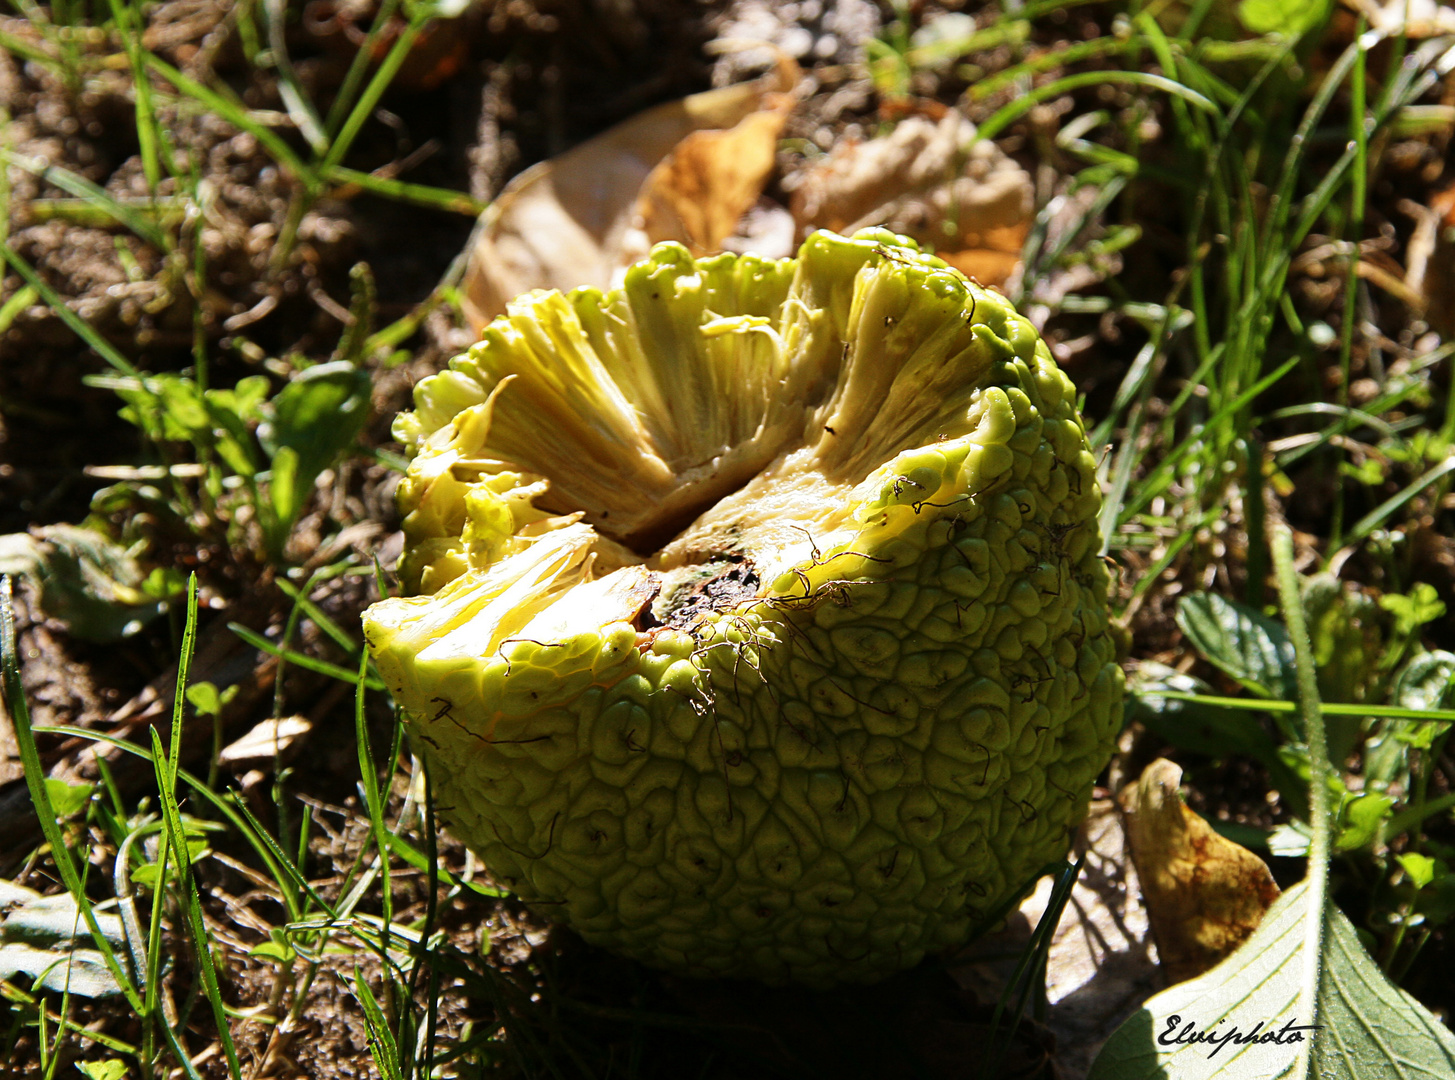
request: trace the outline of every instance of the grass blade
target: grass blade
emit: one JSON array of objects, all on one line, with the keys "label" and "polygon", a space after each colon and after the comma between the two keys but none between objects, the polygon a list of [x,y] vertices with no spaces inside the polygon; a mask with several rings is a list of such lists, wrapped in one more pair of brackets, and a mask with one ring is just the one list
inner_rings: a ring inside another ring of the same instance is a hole
[{"label": "grass blade", "polygon": [[362,1007],[366,1026],[369,1048],[384,1080],[402,1080],[399,1059],[398,1048],[379,1003],[363,978],[361,971],[356,969],[354,984],[356,995]]},{"label": "grass blade", "polygon": [[164,252],[170,251],[173,246],[170,239],[154,222],[138,210],[119,201],[108,191],[82,176],[62,167],[4,149],[0,149],[0,160],[14,165],[42,181],[53,185],[94,207],[150,244]]},{"label": "grass blade", "polygon": [[184,827],[175,789],[178,773],[188,677],[195,643],[197,614],[197,580],[194,572],[189,579],[186,621],[182,646],[178,661],[171,734],[171,755],[166,754],[155,727],[149,728],[168,843],[178,867],[178,885],[190,930],[203,991],[211,1006],[218,1037],[226,1057],[230,1076],[235,1080],[241,1080],[241,1069],[221,995],[211,951],[210,938],[204,923]]},{"label": "grass blade", "polygon": [[[356,681],[356,675],[343,667],[274,645],[261,635],[237,623],[228,623],[228,629],[252,646],[273,656],[309,670],[352,684]],[[386,689],[382,681],[374,678],[365,678],[369,689],[381,691]]]}]

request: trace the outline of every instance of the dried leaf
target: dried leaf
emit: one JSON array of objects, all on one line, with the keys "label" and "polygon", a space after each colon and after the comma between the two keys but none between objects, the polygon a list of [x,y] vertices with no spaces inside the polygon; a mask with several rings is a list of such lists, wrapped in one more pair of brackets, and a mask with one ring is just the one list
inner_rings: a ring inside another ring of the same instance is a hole
[{"label": "dried leaf", "polygon": [[268,719],[259,723],[246,734],[220,751],[217,761],[229,765],[250,764],[272,759],[283,754],[296,742],[312,731],[312,723],[304,716],[293,716],[279,719]]},{"label": "dried leaf", "polygon": [[[788,103],[785,93],[797,80],[797,69],[787,66],[767,79],[714,90],[654,107],[553,159],[535,165],[510,182],[482,216],[462,286],[464,312],[473,327],[482,328],[516,296],[536,288],[566,290],[585,285],[604,288],[651,243],[670,238],[695,243],[699,252],[721,242],[760,195]],[[689,207],[698,198],[715,200],[711,206]],[[691,139],[694,133],[717,137]]]},{"label": "dried leaf", "polygon": [[654,243],[669,239],[683,242],[695,256],[722,251],[723,241],[734,233],[745,214],[755,205],[775,165],[777,144],[791,103],[787,95],[775,94],[765,102],[769,107],[749,115],[729,130],[699,130],[688,135],[648,176],[637,203],[640,236],[646,241],[642,255]]},{"label": "dried leaf", "polygon": [[119,996],[123,991],[108,969],[99,951],[77,948],[64,953],[18,944],[0,944],[0,978],[10,979],[17,974],[27,975],[34,981],[32,989],[43,989],[91,998],[101,998]]},{"label": "dried leaf", "polygon": [[1160,758],[1149,765],[1136,783],[1125,786],[1119,798],[1125,814],[1128,841],[1141,883],[1158,949],[1170,983],[1179,983],[1204,973],[1229,955],[1253,933],[1279,892],[1267,867],[1259,857],[1215,832],[1205,820],[1185,806],[1177,790],[1183,770],[1171,762]]},{"label": "dried leaf", "polygon": [[806,174],[793,196],[793,211],[801,235],[820,227],[847,234],[867,226],[882,225],[915,238],[967,275],[985,284],[1002,285],[1015,270],[1034,210],[1031,177],[990,142],[976,141],[975,126],[953,111],[936,123],[917,115],[905,119],[889,135],[864,142],[846,141]]}]

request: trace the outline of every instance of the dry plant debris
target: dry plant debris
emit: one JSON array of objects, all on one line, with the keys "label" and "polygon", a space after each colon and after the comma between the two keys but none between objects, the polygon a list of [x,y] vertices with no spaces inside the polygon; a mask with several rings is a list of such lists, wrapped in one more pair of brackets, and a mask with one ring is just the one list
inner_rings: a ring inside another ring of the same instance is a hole
[{"label": "dry plant debris", "polygon": [[1183,769],[1171,762],[1161,758],[1148,765],[1137,782],[1126,786],[1118,797],[1125,819],[1131,857],[1135,863],[1158,951],[1169,984],[1200,976],[1230,954],[1250,936],[1280,892],[1266,864],[1253,853],[1216,833],[1206,820],[1186,807],[1177,791]]},{"label": "dry plant debris", "polygon": [[471,246],[462,289],[466,317],[477,330],[505,311],[509,301],[533,289],[607,288],[619,283],[624,270],[657,242],[676,239],[698,253],[715,252],[759,196],[773,161],[773,151],[796,78],[796,69],[789,65],[766,79],[702,93],[650,109],[548,161],[537,164],[510,182],[484,213]]},{"label": "dry plant debris", "polygon": [[951,109],[937,123],[918,115],[901,121],[889,135],[864,141],[845,140],[798,177],[792,200],[793,217],[802,234],[819,227],[846,234],[878,224],[914,238],[972,279],[996,287],[1005,285],[1017,266],[1034,209],[1031,177],[990,141],[977,141],[974,125]]}]

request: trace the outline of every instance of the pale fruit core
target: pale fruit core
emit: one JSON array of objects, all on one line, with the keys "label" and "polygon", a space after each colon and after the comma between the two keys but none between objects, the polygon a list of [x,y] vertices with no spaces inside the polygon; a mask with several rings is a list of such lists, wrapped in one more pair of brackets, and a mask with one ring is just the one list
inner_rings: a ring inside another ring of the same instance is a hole
[{"label": "pale fruit core", "polygon": [[[559,294],[530,294],[490,327],[463,367],[488,396],[424,439],[427,453],[448,455],[451,480],[468,485],[489,481],[494,494],[470,504],[464,529],[470,574],[509,575],[535,584],[504,588],[487,607],[472,603],[472,620],[499,623],[500,633],[476,627],[471,636],[558,632],[569,626],[628,620],[644,632],[660,625],[688,629],[699,619],[765,593],[770,582],[852,535],[856,488],[903,450],[964,435],[974,426],[967,409],[990,366],[962,281],[941,270],[911,287],[900,267],[872,258],[842,283],[837,313],[814,292],[820,286],[787,263],[755,262],[748,314],[722,314],[699,302],[715,288],[718,302],[742,300],[676,264],[657,268],[593,315]],[[508,501],[515,516],[510,529],[474,523],[484,505],[497,518]]]}]

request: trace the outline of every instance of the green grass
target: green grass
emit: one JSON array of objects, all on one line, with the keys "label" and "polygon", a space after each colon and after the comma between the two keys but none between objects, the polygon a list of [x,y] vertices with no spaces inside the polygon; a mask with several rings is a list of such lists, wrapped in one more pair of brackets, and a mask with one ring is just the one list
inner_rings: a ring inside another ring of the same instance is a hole
[{"label": "green grass", "polygon": [[[1035,30],[1059,5],[1036,3],[1005,14],[965,41],[916,50],[906,21],[872,49],[870,71],[884,94],[904,94],[924,67],[1004,46],[1009,56],[965,92],[965,105],[983,110],[982,139],[1010,134],[1039,103],[1072,97],[1053,147],[1068,164],[1066,192],[1089,194],[1069,223],[1045,206],[1030,230],[1018,303],[1080,260],[1142,257],[1158,204],[1174,204],[1185,242],[1175,274],[1142,296],[1114,278],[1052,306],[1051,318],[1116,316],[1143,335],[1089,423],[1103,460],[1105,553],[1140,575],[1117,598],[1131,627],[1152,602],[1212,590],[1262,612],[1274,570],[1297,649],[1298,704],[1207,681],[1198,692],[1140,687],[1141,704],[1267,716],[1268,761],[1285,759],[1284,782],[1324,770],[1323,722],[1306,711],[1321,695],[1330,732],[1347,731],[1364,758],[1381,752],[1399,791],[1366,841],[1344,852],[1319,851],[1357,891],[1386,971],[1408,973],[1439,927],[1414,917],[1439,883],[1413,888],[1401,857],[1448,851],[1453,795],[1437,790],[1455,699],[1404,705],[1397,684],[1439,616],[1401,628],[1394,611],[1360,625],[1404,658],[1398,670],[1369,661],[1343,702],[1314,689],[1355,617],[1305,615],[1283,517],[1289,475],[1348,477],[1350,444],[1377,448],[1389,468],[1335,497],[1316,544],[1302,546],[1316,572],[1358,556],[1364,584],[1401,599],[1415,596],[1416,568],[1398,538],[1424,514],[1446,523],[1455,467],[1455,347],[1415,356],[1356,408],[1348,391],[1359,357],[1367,355],[1355,252],[1370,223],[1370,180],[1405,114],[1428,95],[1443,43],[1390,43],[1409,60],[1376,67],[1350,43],[1325,71],[1311,65],[1309,43],[1265,38],[1231,44],[1164,29],[1148,11],[1128,11],[1123,33],[1031,51]],[[380,1076],[647,1076],[660,1039],[697,1052],[700,1063],[734,1061],[770,1070],[712,1024],[675,1013],[642,984],[626,1002],[595,1001],[544,952],[531,966],[508,968],[462,949],[449,921],[502,897],[470,864],[451,863],[439,849],[428,777],[393,724],[381,742],[368,722],[385,698],[354,630],[326,614],[319,592],[335,574],[370,575],[352,560],[290,579],[286,542],[312,487],[310,476],[256,555],[275,576],[285,628],[277,639],[239,622],[234,633],[278,662],[271,716],[287,716],[283,671],[303,668],[352,688],[358,795],[351,866],[324,885],[309,844],[323,826],[281,762],[270,770],[274,820],[262,821],[245,795],[181,767],[183,730],[208,718],[188,706],[188,668],[199,625],[196,578],[186,594],[174,703],[166,738],[121,742],[86,728],[33,728],[20,678],[7,586],[0,596],[0,645],[5,697],[46,846],[31,859],[77,899],[81,918],[137,1025],[136,1038],[83,1032],[76,998],[3,984],[10,1024],[0,1020],[0,1055],[31,1039],[45,1077],[66,1075],[70,1061],[121,1061],[138,1076],[251,1075],[259,1059],[280,1061],[330,980],[345,982]],[[188,76],[142,46],[138,8],[113,0],[92,27],[70,5],[22,6],[40,33],[40,46],[6,37],[0,45],[82,87],[108,55],[131,73],[146,200],[120,200],[73,172],[0,148],[0,161],[41,176],[76,201],[48,211],[106,223],[186,260],[185,286],[199,302],[209,272],[198,237],[205,193],[157,110],[207,110],[254,137],[292,181],[292,200],[273,263],[289,260],[303,214],[339,186],[452,213],[478,214],[472,198],[343,164],[435,8],[385,2],[328,107],[308,100],[271,4],[238,7],[245,52],[269,51],[297,138],[284,138],[227,88]],[[0,331],[29,303],[45,302],[116,374],[96,383],[126,394],[157,456],[204,465],[205,480],[161,495],[179,520],[202,522],[197,536],[240,542],[221,519],[275,491],[277,455],[254,441],[258,415],[234,410],[239,386],[222,386],[196,303],[192,372],[170,383],[90,327],[9,245],[3,257],[24,286],[0,306]],[[148,796],[125,798],[107,770],[77,820],[56,818],[36,739],[61,736],[107,743],[150,764],[156,783]],[[999,1063],[1022,1016],[1045,1016],[1043,981],[1052,920],[1038,928],[991,1019],[991,1061]],[[450,284],[392,326],[372,332],[367,282],[356,278],[354,331],[338,354],[370,373],[388,366]],[[273,923],[225,932],[206,885],[224,848],[275,901]],[[1317,237],[1335,245],[1339,302],[1315,320],[1290,297],[1297,259]],[[1357,795],[1338,774],[1332,784],[1279,794],[1317,819],[1338,785],[1337,825],[1350,828]],[[263,1011],[240,1011],[237,978],[244,965],[269,969]],[[126,947],[114,948],[96,917],[105,899],[121,912]],[[405,24],[375,68],[366,59],[396,13]],[[325,462],[386,452],[350,440],[321,453]],[[1316,401],[1309,389],[1329,369],[1339,374],[1333,402]],[[1061,868],[1048,912],[1059,912],[1076,872]],[[418,879],[422,900],[401,908],[395,892]],[[1155,115],[1165,134],[1151,147],[1138,126]],[[182,414],[192,406],[213,412],[189,429]],[[306,626],[328,645],[310,649],[298,642]],[[210,1064],[190,1064],[216,1040]]]}]

